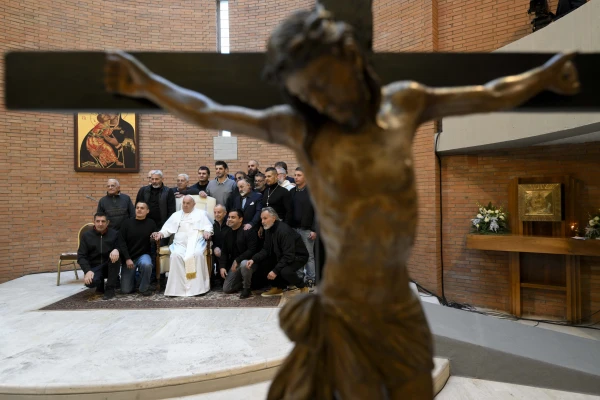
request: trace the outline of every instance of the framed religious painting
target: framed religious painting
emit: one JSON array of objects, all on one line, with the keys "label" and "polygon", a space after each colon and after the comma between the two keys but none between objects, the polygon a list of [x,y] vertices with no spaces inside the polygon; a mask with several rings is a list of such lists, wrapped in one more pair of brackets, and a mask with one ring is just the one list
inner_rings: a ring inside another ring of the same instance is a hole
[{"label": "framed religious painting", "polygon": [[76,113],[75,117],[74,154],[74,167],[77,172],[98,172],[135,173],[139,172],[139,148],[138,115],[133,113]]},{"label": "framed religious painting", "polygon": [[562,196],[560,183],[551,183],[547,184],[518,184],[518,203],[519,219],[522,221],[562,221]]}]

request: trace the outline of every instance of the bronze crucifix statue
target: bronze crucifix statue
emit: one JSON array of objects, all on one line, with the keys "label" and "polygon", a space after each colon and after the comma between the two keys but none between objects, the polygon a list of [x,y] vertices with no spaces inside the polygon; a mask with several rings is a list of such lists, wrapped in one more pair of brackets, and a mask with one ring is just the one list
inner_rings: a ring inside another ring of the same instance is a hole
[{"label": "bronze crucifix statue", "polygon": [[[121,95],[147,99],[184,120],[208,129],[225,130],[293,148],[307,176],[327,253],[324,278],[317,294],[298,296],[285,305],[280,314],[281,327],[296,345],[275,378],[269,392],[268,399],[431,399],[433,395],[431,375],[433,351],[431,335],[418,298],[410,289],[406,265],[414,239],[417,222],[417,202],[411,149],[413,137],[420,124],[443,117],[510,109],[546,89],[565,96],[579,92],[578,75],[571,61],[573,54],[557,55],[540,67],[521,74],[494,80],[484,85],[452,88],[434,88],[412,81],[395,82],[382,87],[348,24],[335,20],[322,7],[311,11],[296,12],[275,29],[269,40],[265,76],[280,87],[288,104],[257,110],[220,104],[201,94],[181,87],[153,73],[135,58],[123,52],[110,52],[107,57],[105,82],[108,90]],[[356,185],[359,174],[377,177],[366,184]]]}]

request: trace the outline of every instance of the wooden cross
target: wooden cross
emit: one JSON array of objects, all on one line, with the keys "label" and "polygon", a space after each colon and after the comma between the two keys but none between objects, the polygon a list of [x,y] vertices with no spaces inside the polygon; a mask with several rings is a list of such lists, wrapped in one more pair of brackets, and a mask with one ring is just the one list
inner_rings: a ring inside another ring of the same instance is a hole
[{"label": "wooden cross", "polygon": [[[103,68],[106,55],[102,52],[10,52],[5,56],[6,76],[5,104],[8,110],[62,112],[93,112],[99,110],[146,113],[160,111],[157,106],[145,100],[128,98],[106,93],[103,82]],[[429,86],[441,87],[483,84],[496,78],[520,73],[541,65],[554,54],[542,53],[372,53],[372,0],[319,0],[337,18],[354,26],[357,39],[366,49],[382,84],[403,80],[414,80]],[[144,52],[131,53],[154,72],[181,86],[200,92],[219,103],[259,109],[282,103],[277,87],[263,83],[260,77],[266,56],[260,53],[237,53],[229,54],[205,53]],[[544,92],[517,108],[526,111],[565,112],[600,111],[600,79],[596,78],[600,65],[600,54],[579,54],[574,61],[579,73],[582,90],[577,96],[562,96],[548,92]]]}]

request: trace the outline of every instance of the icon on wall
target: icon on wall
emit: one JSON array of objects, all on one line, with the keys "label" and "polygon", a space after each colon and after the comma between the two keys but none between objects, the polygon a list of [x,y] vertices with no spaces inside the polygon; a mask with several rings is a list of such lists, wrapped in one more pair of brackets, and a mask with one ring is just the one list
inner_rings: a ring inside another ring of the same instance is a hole
[{"label": "icon on wall", "polygon": [[519,217],[521,221],[562,221],[562,201],[561,184],[557,183],[551,184],[520,184],[518,187],[518,199]]},{"label": "icon on wall", "polygon": [[79,113],[75,115],[74,162],[75,170],[81,172],[124,172],[139,173],[139,149],[138,118],[137,114],[131,113],[110,113]]}]

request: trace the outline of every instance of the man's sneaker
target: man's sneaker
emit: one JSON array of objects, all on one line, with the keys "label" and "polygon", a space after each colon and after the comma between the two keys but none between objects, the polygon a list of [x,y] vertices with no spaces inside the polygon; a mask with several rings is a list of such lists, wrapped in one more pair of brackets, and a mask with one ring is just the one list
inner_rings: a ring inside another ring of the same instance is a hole
[{"label": "man's sneaker", "polygon": [[104,292],[103,300],[109,300],[115,297],[115,290],[113,289],[106,289],[105,294]]},{"label": "man's sneaker", "polygon": [[251,295],[251,290],[249,289],[244,289],[246,288],[242,289],[241,293],[239,297],[241,299],[245,299],[250,297]]},{"label": "man's sneaker", "polygon": [[149,289],[145,290],[147,291],[141,292],[140,293],[141,295],[146,297],[154,295],[154,291]]},{"label": "man's sneaker", "polygon": [[309,278],[306,282],[306,286],[309,288],[312,288],[314,285],[314,280],[310,279]]},{"label": "man's sneaker", "polygon": [[273,287],[272,288],[265,292],[260,295],[263,297],[269,297],[282,296],[283,292],[283,290],[279,288]]}]

